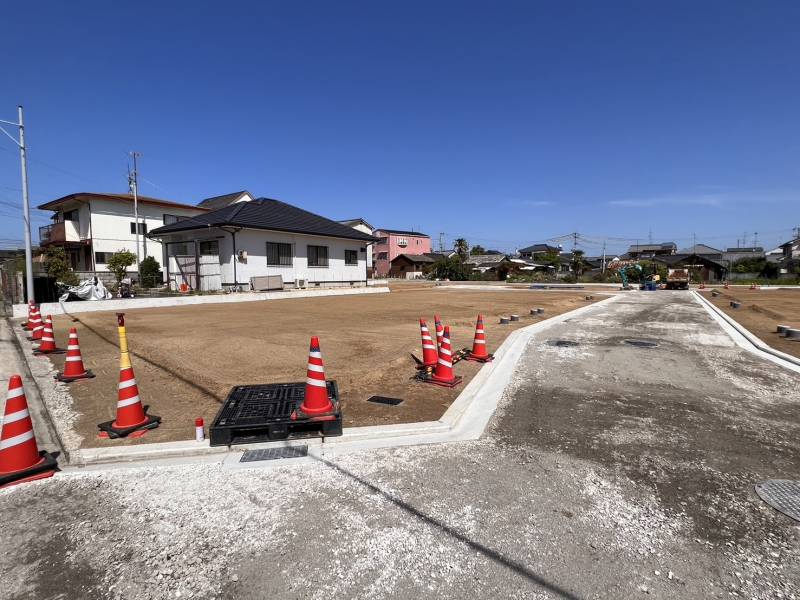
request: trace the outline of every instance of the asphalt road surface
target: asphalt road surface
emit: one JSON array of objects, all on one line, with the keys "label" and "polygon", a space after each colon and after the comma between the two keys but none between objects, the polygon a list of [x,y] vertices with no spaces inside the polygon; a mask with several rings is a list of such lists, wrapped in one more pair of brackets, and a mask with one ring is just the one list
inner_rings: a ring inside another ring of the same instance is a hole
[{"label": "asphalt road surface", "polygon": [[[800,478],[800,419],[797,408],[800,376],[763,361],[735,346],[688,292],[635,293],[543,332],[532,340],[495,418],[481,441],[350,454],[328,462],[271,469],[224,470],[218,466],[125,469],[65,476],[0,492],[0,597],[5,598],[426,598],[800,598],[800,531],[798,524],[759,501],[752,486],[765,478]],[[656,346],[630,346],[630,339],[654,342]]]}]

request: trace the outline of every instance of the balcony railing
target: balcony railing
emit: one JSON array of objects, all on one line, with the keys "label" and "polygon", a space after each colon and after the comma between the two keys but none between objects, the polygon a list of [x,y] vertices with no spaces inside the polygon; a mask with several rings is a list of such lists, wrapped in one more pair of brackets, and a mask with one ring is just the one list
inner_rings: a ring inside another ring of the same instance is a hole
[{"label": "balcony railing", "polygon": [[77,221],[64,221],[39,228],[39,233],[40,245],[44,245],[61,242],[80,242],[81,240]]}]

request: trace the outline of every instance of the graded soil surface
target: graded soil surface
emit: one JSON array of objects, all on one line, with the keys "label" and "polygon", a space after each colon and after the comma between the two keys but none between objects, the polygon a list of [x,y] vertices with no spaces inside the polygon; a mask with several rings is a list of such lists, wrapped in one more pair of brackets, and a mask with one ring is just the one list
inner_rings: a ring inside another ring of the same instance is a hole
[{"label": "graded soil surface", "polygon": [[[192,439],[195,417],[202,417],[210,425],[232,386],[238,385],[305,381],[310,336],[319,335],[327,378],[337,380],[346,427],[437,420],[482,365],[464,360],[455,366],[456,374],[464,377],[464,382],[452,390],[413,381],[416,370],[411,354],[422,356],[418,318],[425,318],[433,330],[433,315],[438,312],[450,327],[453,349],[471,347],[477,313],[484,314],[489,352],[493,352],[513,329],[592,303],[584,297],[594,293],[594,300],[603,299],[594,291],[464,290],[448,287],[426,288],[414,286],[382,294],[302,298],[272,301],[199,305],[158,309],[137,309],[126,311],[126,325],[134,369],[142,400],[164,423],[141,439],[116,442],[96,440],[97,424],[115,418],[119,357],[116,319],[113,312],[84,313],[54,318],[57,343],[63,348],[69,326],[77,326],[85,365],[97,375],[95,379],[76,382],[69,387],[79,414],[77,433],[84,437],[83,446],[156,442]],[[373,394],[404,399],[398,407],[366,402]],[[522,316],[518,323],[500,326],[498,317],[512,313]],[[546,309],[543,317],[528,316],[534,306]],[[52,356],[53,364],[61,371],[64,356]]]},{"label": "graded soil surface", "polygon": [[[791,341],[775,333],[777,325],[786,325],[792,328],[800,328],[800,286],[796,289],[760,290],[752,290],[745,288],[717,289],[721,294],[714,298],[708,289],[704,293],[704,297],[764,342],[777,350],[800,358],[800,341]],[[734,300],[741,302],[740,309],[731,309],[730,302]]]}]

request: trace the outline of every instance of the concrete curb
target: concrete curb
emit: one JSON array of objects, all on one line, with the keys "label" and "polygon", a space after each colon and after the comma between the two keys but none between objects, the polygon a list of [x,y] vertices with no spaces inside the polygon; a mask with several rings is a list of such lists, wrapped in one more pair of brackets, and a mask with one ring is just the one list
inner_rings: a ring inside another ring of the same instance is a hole
[{"label": "concrete curb", "polygon": [[[382,293],[390,293],[389,287],[374,287],[370,285],[365,287],[276,292],[221,294],[198,296],[120,299],[63,303],[57,302],[41,304],[40,309],[43,315],[75,314],[84,312],[107,311],[125,311],[137,309],[156,308],[202,304],[210,304],[294,299],[299,298]],[[27,318],[27,304],[14,304],[13,309],[13,318]]]},{"label": "concrete curb", "polygon": [[691,291],[696,300],[712,317],[732,339],[738,346],[762,358],[789,370],[800,373],[800,359],[777,350],[768,345],[718,308],[696,291]]},{"label": "concrete curb", "polygon": [[302,459],[283,459],[238,465],[238,460],[243,450],[305,444],[309,445],[309,456],[332,457],[341,454],[371,449],[472,440],[480,437],[491,419],[513,375],[516,365],[531,338],[552,326],[594,310],[622,296],[613,296],[530,325],[512,332],[495,352],[495,360],[484,365],[438,421],[349,428],[340,437],[299,439],[231,447],[210,447],[208,441],[200,443],[191,440],[120,447],[90,448],[73,451],[73,468],[113,468],[124,465],[133,466],[148,464],[181,464],[185,462],[205,462],[220,463],[227,468],[254,468],[279,466],[287,462],[300,463]]}]

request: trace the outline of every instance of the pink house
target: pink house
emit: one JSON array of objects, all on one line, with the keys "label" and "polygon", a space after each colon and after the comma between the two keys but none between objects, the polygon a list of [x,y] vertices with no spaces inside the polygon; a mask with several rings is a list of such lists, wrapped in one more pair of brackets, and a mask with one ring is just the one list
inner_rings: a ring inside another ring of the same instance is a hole
[{"label": "pink house", "polygon": [[376,276],[385,277],[389,274],[391,261],[400,254],[417,255],[431,252],[431,240],[428,235],[418,232],[387,229],[376,229],[372,234],[380,240],[373,245],[373,262]]}]

